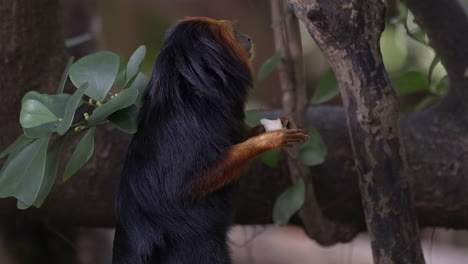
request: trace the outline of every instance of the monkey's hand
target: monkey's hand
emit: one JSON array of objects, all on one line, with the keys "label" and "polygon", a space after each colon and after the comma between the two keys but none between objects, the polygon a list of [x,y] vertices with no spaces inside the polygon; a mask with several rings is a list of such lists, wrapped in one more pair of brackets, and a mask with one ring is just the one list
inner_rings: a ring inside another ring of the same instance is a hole
[{"label": "monkey's hand", "polygon": [[285,146],[291,146],[298,143],[302,143],[308,139],[308,135],[303,130],[299,129],[290,129],[284,128],[277,130],[269,131],[249,139],[246,143],[250,143],[253,149],[255,149],[260,153],[271,150],[279,148]]},{"label": "monkey's hand", "polygon": [[[281,117],[280,120],[283,128],[288,129],[295,129],[298,127],[297,126],[294,121],[291,117]],[[248,134],[248,136],[249,138],[254,137],[266,132],[265,126],[263,125],[258,125],[254,127],[251,127]]]},{"label": "monkey's hand", "polygon": [[297,127],[296,123],[294,121],[291,117],[281,117],[280,119],[283,126],[283,128],[292,129],[296,129]]}]

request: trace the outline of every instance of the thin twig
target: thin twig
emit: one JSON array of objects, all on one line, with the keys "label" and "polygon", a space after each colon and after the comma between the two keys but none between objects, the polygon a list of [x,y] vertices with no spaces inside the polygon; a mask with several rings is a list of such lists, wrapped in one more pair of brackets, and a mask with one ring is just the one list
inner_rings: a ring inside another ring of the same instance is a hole
[{"label": "thin twig", "polygon": [[408,36],[417,42],[419,42],[421,44],[429,47],[432,48],[428,43],[420,39],[413,34],[410,30],[408,26],[407,22],[406,20],[403,24],[404,27]]}]

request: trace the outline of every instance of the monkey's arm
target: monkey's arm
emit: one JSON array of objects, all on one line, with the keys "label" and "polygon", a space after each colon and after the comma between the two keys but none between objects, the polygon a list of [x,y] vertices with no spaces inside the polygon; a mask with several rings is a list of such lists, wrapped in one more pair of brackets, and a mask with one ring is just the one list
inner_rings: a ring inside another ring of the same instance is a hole
[{"label": "monkey's arm", "polygon": [[191,197],[200,197],[219,189],[235,180],[250,161],[261,153],[278,148],[283,146],[287,146],[305,141],[308,136],[298,129],[279,129],[281,130],[270,131],[251,138],[241,143],[231,146],[227,151],[225,156],[215,164],[215,166],[208,171],[202,176],[198,180],[191,189]]}]

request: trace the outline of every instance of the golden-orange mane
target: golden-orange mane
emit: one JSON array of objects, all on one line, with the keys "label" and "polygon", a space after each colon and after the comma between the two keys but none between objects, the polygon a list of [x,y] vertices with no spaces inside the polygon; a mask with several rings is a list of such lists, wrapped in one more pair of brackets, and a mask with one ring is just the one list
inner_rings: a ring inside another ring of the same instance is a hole
[{"label": "golden-orange mane", "polygon": [[251,62],[250,62],[248,53],[236,38],[233,31],[233,22],[226,20],[215,20],[210,18],[204,17],[187,17],[179,21],[180,22],[191,21],[209,24],[214,35],[217,41],[220,43],[235,56],[245,63],[251,73],[253,73],[253,68]]}]

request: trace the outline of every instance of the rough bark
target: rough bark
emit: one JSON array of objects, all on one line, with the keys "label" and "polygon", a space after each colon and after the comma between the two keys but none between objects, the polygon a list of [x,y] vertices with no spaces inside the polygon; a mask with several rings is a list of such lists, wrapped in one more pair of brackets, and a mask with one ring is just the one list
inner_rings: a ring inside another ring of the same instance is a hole
[{"label": "rough bark", "polygon": [[[408,158],[410,176],[413,180],[417,215],[421,226],[436,226],[468,229],[468,128],[465,108],[461,107],[463,101],[461,97],[445,101],[424,112],[403,116],[401,122],[401,131]],[[91,226],[113,226],[113,200],[115,187],[129,136],[110,128],[101,133],[96,146],[96,155],[84,171],[66,183],[57,183],[42,209],[16,210],[14,199],[0,199],[0,211],[3,217],[22,215],[51,222]],[[329,156],[324,164],[310,169],[310,173],[316,186],[317,197],[324,213],[329,219],[347,225],[357,233],[366,229],[349,137],[346,128],[344,109],[337,107],[315,107],[308,112],[308,123],[313,124],[323,136],[329,150]],[[40,49],[11,53],[20,61],[10,60],[5,64],[4,45],[16,37],[0,38],[1,48],[0,68],[8,70],[0,74],[1,110],[0,121],[3,136],[0,140],[0,147],[4,147],[18,135],[20,130],[17,120],[20,98],[28,90],[35,89],[44,92],[53,92],[60,76],[66,58],[54,59],[53,54],[61,54],[63,50],[58,46],[53,45],[56,33],[51,26],[42,26],[21,34],[23,41],[15,49],[41,45]],[[277,169],[270,169],[257,161],[239,181],[240,192],[237,203],[237,222],[243,224],[262,224],[271,223],[271,213],[274,200],[285,188],[291,184],[287,169],[282,161]],[[0,31],[3,36],[12,29],[6,24],[6,17],[13,9],[5,4],[21,3],[25,1],[3,1],[0,5]],[[443,11],[450,13],[456,24],[465,24],[466,15],[457,16],[458,12],[450,12],[448,4]],[[348,233],[337,234],[335,242],[349,241],[353,236]],[[452,25],[437,30],[445,31],[452,37],[460,33],[451,30]],[[437,1],[428,1],[422,12],[428,12]],[[451,41],[451,38],[431,38],[431,43]],[[49,60],[58,60],[62,65],[52,69]],[[38,6],[52,8],[47,1],[41,1]],[[53,19],[54,16],[37,17],[37,19]],[[280,116],[280,113],[269,113],[269,117]],[[463,34],[463,42],[468,38],[468,34]],[[451,49],[458,48],[457,43],[453,43]],[[297,224],[301,224],[301,219],[295,219]],[[439,32],[434,36],[446,36]],[[47,37],[38,41],[40,35]],[[33,0],[28,5],[36,5]],[[445,57],[442,51],[438,56]]]},{"label": "rough bark", "polygon": [[65,50],[62,33],[59,23],[60,16],[57,0],[33,1],[22,0],[18,1],[12,0],[0,1],[0,30],[1,34],[0,43],[0,90],[3,94],[0,98],[0,108],[2,127],[2,134],[8,136],[0,138],[0,146],[5,147],[14,137],[19,135],[21,130],[18,121],[21,98],[28,90],[36,90],[46,93],[53,93],[60,80],[60,76],[65,64]]}]

